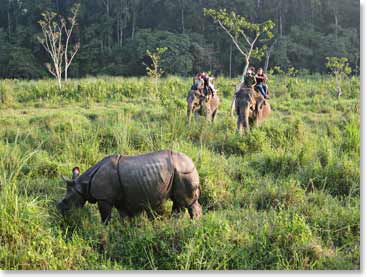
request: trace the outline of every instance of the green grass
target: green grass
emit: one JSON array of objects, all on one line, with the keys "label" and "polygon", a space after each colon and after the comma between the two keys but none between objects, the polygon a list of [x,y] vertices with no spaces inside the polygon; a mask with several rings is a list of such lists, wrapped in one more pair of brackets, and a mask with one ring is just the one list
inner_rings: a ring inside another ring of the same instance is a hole
[{"label": "green grass", "polygon": [[[272,96],[271,102],[273,113],[267,121],[241,138],[235,133],[236,119],[229,116],[229,109],[235,81],[219,77],[215,82],[222,100],[217,120],[213,125],[198,119],[189,127],[186,121],[185,98],[192,79],[173,77],[160,80],[160,95],[155,95],[147,78],[89,78],[71,81],[59,92],[54,80],[27,81],[13,80],[0,81],[0,269],[360,269],[360,184],[359,79],[355,78],[345,82],[341,99],[336,99],[333,80],[325,76],[294,78],[272,76],[270,84]],[[55,201],[63,196],[66,187],[59,176],[69,176],[72,167],[78,165],[83,171],[106,155],[113,153],[138,154],[167,148],[186,153],[195,161],[201,179],[203,218],[199,221],[191,221],[187,213],[177,218],[170,218],[170,202],[166,203],[164,216],[151,221],[143,214],[121,223],[115,210],[110,226],[102,226],[96,206],[91,204],[63,219],[55,209]]]}]

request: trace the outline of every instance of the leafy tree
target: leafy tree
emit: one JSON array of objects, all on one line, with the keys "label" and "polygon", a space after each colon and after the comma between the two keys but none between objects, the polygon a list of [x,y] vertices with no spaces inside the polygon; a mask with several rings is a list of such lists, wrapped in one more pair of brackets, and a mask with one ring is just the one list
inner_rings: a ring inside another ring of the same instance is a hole
[{"label": "leafy tree", "polygon": [[[358,1],[328,0],[305,0],[299,1],[281,0],[277,1],[261,0],[246,1],[242,0],[214,0],[208,1],[186,0],[89,0],[81,1],[77,19],[78,23],[73,29],[68,50],[68,62],[72,54],[73,46],[80,41],[80,47],[67,72],[67,77],[104,74],[113,75],[145,75],[145,69],[142,62],[146,49],[169,48],[161,63],[167,74],[187,75],[200,71],[210,71],[216,74],[228,74],[235,75],[244,69],[244,57],[233,42],[231,37],[217,24],[210,24],[212,17],[203,15],[203,9],[219,11],[225,9],[232,11],[246,19],[248,23],[261,25],[264,21],[270,20],[277,25],[272,30],[276,44],[271,47],[273,40],[269,40],[265,32],[258,38],[251,56],[251,65],[269,67],[279,66],[284,70],[292,66],[299,70],[306,69],[310,72],[327,72],[323,61],[328,57],[347,57],[354,74],[359,74],[360,46],[360,6]],[[36,37],[42,36],[38,21],[44,19],[41,15],[45,10],[54,11],[66,20],[68,29],[71,26],[67,19],[73,16],[71,10],[75,1],[61,1],[39,0],[35,1],[15,0],[0,1],[0,78],[37,78],[43,76],[47,71],[42,69],[43,64],[50,61],[49,53],[43,49]],[[239,33],[237,37],[241,49],[251,47]],[[256,30],[243,28],[250,41],[256,37]],[[258,57],[254,54],[256,47],[263,54]],[[63,31],[63,42],[67,36]],[[22,59],[26,61],[26,65],[21,64]],[[228,22],[236,22],[238,17]],[[226,27],[234,35],[232,28]],[[61,73],[65,75],[65,66]],[[231,12],[226,13],[231,17]],[[265,49],[265,44],[270,47]]]},{"label": "leafy tree", "polygon": [[151,64],[150,66],[146,65],[146,67],[147,75],[154,80],[155,86],[156,95],[158,95],[158,83],[159,79],[164,72],[160,67],[161,56],[167,51],[166,47],[162,48],[157,48],[156,51],[152,52],[149,50],[146,51],[146,53],[149,57],[151,60]]},{"label": "leafy tree", "polygon": [[266,46],[264,45],[260,48],[255,45],[259,38],[263,35],[267,38],[271,39],[273,35],[271,31],[275,26],[273,22],[269,20],[261,24],[252,23],[248,21],[245,17],[238,15],[234,12],[227,13],[226,9],[215,10],[213,9],[204,9],[204,15],[209,16],[229,35],[233,42],[236,47],[239,51],[245,58],[245,67],[242,76],[242,81],[245,76],[250,63],[251,56],[258,58],[264,55],[264,53]]},{"label": "leafy tree", "polygon": [[336,85],[337,97],[339,98],[342,94],[342,87],[341,89],[343,76],[347,75],[351,73],[351,69],[349,65],[348,60],[346,57],[327,57],[326,67],[331,70],[332,73],[335,77]]}]

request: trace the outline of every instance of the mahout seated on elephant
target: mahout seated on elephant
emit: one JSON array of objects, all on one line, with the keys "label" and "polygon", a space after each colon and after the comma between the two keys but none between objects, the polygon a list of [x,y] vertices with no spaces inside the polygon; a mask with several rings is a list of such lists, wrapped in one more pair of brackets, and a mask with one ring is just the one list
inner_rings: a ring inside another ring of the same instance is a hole
[{"label": "mahout seated on elephant", "polygon": [[200,115],[205,115],[208,120],[214,121],[218,109],[219,103],[219,98],[213,85],[211,82],[212,78],[208,77],[208,84],[207,86],[205,80],[202,75],[198,75],[194,78],[192,87],[187,96],[187,115],[190,122],[193,112],[196,117]]},{"label": "mahout seated on elephant", "polygon": [[134,216],[145,210],[151,216],[153,211],[160,211],[163,202],[170,198],[173,202],[172,213],[178,213],[186,208],[192,218],[200,218],[202,214],[202,208],[198,201],[200,193],[199,175],[193,162],[189,157],[182,153],[169,150],[164,150],[141,155],[131,156],[114,154],[106,157],[80,175],[77,166],[72,171],[72,179],[63,178],[67,185],[67,190],[64,198],[57,203],[58,210],[63,214],[72,209],[83,207],[87,201],[91,203],[97,203],[102,221],[107,224],[111,217],[112,208],[115,207],[119,212],[121,219]]}]

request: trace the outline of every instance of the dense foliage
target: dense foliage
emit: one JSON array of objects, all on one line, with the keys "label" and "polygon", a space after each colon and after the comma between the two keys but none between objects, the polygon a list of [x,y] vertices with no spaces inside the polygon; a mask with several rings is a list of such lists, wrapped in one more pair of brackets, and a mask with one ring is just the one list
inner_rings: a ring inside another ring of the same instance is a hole
[{"label": "dense foliage", "polygon": [[[155,89],[145,78],[89,78],[69,81],[59,92],[55,81],[1,81],[0,87],[0,181],[0,269],[360,269],[360,159],[359,78],[353,77],[343,83],[343,97],[339,99],[335,96],[335,83],[334,78],[314,75],[300,78],[270,75],[272,115],[266,122],[243,137],[235,134],[236,120],[228,115],[235,79],[217,78],[217,85],[222,100],[217,120],[213,125],[199,119],[188,128],[185,107],[185,95],[192,82],[191,78],[168,77],[160,80],[159,95],[150,96]],[[59,176],[70,175],[71,167],[78,165],[83,171],[109,153],[138,154],[168,148],[184,152],[194,160],[201,178],[202,194],[200,200],[205,214],[200,221],[191,221],[187,213],[177,218],[169,217],[171,203],[167,203],[165,215],[152,221],[143,214],[131,220],[119,222],[118,213],[114,211],[112,223],[107,227],[101,224],[96,205],[88,205],[68,218],[63,218],[55,211],[55,201],[63,196],[66,187]]]},{"label": "dense foliage", "polygon": [[[271,19],[276,25],[273,40],[269,42],[259,42],[259,48],[265,43],[269,46],[274,44],[269,63],[269,67],[280,66],[283,70],[291,66],[311,72],[325,72],[325,57],[330,56],[347,57],[355,73],[359,72],[359,0],[304,0],[300,1],[288,0],[239,0],[235,1],[219,0],[95,0],[82,1],[78,19],[79,25],[75,33],[74,40],[80,40],[81,47],[70,69],[71,77],[100,74],[129,76],[134,75],[144,75],[145,69],[143,62],[147,63],[146,50],[153,50],[159,47],[168,47],[162,62],[164,71],[168,74],[190,75],[200,70],[211,71],[216,74],[236,76],[242,72],[244,60],[227,35],[208,18],[203,15],[203,8],[214,9],[225,8],[247,17],[252,23],[261,23]],[[48,60],[47,54],[36,39],[41,31],[38,23],[44,10],[52,10],[64,16],[70,16],[70,10],[75,0],[44,0],[40,1],[22,0],[5,0],[0,2],[0,77],[19,78],[37,78],[49,75],[44,65]],[[264,59],[251,61],[256,66],[264,66]]]}]

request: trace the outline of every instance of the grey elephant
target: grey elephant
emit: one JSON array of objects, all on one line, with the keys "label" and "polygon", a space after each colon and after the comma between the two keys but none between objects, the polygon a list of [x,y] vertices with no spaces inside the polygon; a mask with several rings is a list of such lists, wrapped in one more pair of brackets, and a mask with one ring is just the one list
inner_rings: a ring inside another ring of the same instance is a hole
[{"label": "grey elephant", "polygon": [[204,92],[204,81],[200,79],[195,79],[193,87],[197,89],[191,89],[188,94],[187,99],[187,115],[190,122],[193,113],[197,117],[203,114],[205,115],[207,120],[214,121],[216,116],[219,105],[219,98],[216,93],[213,95],[209,93],[209,95],[205,96]]},{"label": "grey elephant", "polygon": [[251,88],[240,88],[236,93],[231,109],[235,108],[237,116],[237,130],[241,135],[245,131],[247,131],[250,125],[250,123],[256,125],[263,121],[269,116],[271,112],[271,108],[269,102],[265,99],[257,92]]},{"label": "grey elephant", "polygon": [[121,218],[131,217],[140,213],[145,210],[151,215],[151,211],[159,211],[164,201],[170,198],[173,202],[172,213],[178,213],[186,208],[192,219],[200,218],[202,214],[202,208],[198,201],[200,194],[199,176],[193,161],[185,154],[168,150],[164,150],[141,155],[129,156],[115,154],[106,157],[80,175],[78,166],[72,170],[72,179],[63,178],[67,185],[66,196],[56,204],[58,209],[62,214],[73,208],[82,208],[87,201],[98,204],[102,222],[107,223],[110,219],[113,206],[117,209]]}]

